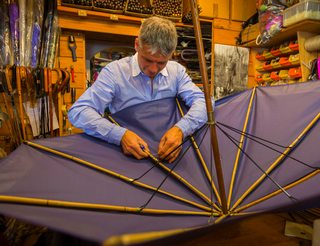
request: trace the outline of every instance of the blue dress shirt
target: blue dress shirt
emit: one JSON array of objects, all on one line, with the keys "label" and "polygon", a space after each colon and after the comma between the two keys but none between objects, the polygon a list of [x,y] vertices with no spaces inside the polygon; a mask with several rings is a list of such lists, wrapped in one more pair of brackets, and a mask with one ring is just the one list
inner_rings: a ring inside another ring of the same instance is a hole
[{"label": "blue dress shirt", "polygon": [[189,112],[175,125],[182,130],[185,138],[203,125],[207,120],[207,116],[204,95],[202,91],[193,83],[191,79],[186,73],[186,68],[174,61],[168,61],[166,67],[155,76],[153,81],[140,70],[137,59],[137,53],[133,56],[124,58],[110,63],[102,69],[97,79],[92,86],[88,88],[72,106],[68,112],[68,119],[74,126],[83,130],[88,134],[119,146],[126,129],[111,123],[106,119],[102,117],[107,107],[111,111],[109,112],[114,113],[130,106],[149,101],[172,97],[180,97],[190,108]]}]

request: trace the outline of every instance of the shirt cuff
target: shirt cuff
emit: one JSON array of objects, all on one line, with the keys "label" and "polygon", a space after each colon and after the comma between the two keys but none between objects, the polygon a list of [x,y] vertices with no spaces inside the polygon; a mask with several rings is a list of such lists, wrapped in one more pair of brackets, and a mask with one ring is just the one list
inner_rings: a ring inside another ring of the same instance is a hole
[{"label": "shirt cuff", "polygon": [[188,136],[192,133],[192,129],[189,125],[187,121],[182,118],[180,121],[175,124],[175,126],[180,128],[183,133],[183,136],[184,138]]},{"label": "shirt cuff", "polygon": [[114,125],[114,126],[111,131],[110,131],[108,140],[106,140],[110,143],[115,144],[119,146],[121,143],[122,138],[124,134],[127,129],[116,125]]}]

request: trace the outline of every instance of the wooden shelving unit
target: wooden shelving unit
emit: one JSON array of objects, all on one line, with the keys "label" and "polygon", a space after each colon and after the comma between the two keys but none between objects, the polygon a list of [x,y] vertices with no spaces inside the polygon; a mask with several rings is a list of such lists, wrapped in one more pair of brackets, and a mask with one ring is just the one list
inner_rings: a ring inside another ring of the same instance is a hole
[{"label": "wooden shelving unit", "polygon": [[[252,48],[253,54],[256,54],[258,49],[265,48],[269,48],[283,43],[289,40],[297,39],[299,44],[300,64],[302,72],[302,77],[301,81],[307,81],[308,76],[310,72],[308,64],[319,55],[315,52],[309,52],[304,49],[304,44],[307,39],[320,33],[320,21],[314,20],[305,20],[300,22],[286,28],[283,28],[283,30],[275,36],[272,39],[268,44],[259,46],[253,41],[243,45]],[[257,60],[254,64],[255,68],[258,62]]]},{"label": "wooden shelving unit", "polygon": [[300,22],[286,28],[283,28],[278,34],[274,36],[270,42],[265,45],[258,46],[255,42],[255,40],[244,44],[241,46],[248,47],[269,47],[280,44],[281,43],[285,40],[288,40],[297,37],[297,32],[300,31],[312,33],[319,33],[320,31],[320,21],[312,20],[305,20]]}]

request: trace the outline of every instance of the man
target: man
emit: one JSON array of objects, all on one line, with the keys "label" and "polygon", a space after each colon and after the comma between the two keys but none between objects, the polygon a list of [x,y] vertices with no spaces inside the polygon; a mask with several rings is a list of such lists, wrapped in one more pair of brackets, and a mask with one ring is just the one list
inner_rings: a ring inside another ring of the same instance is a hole
[{"label": "man", "polygon": [[138,37],[135,41],[135,46],[136,54],[131,57],[127,57],[110,63],[102,69],[95,83],[73,104],[68,113],[69,120],[75,126],[82,129],[88,134],[102,139],[110,143],[122,146],[123,152],[127,155],[133,155],[135,158],[140,159],[147,157],[149,149],[147,143],[135,133],[127,129],[114,125],[101,116],[107,107],[112,114],[127,107],[141,103],[171,97],[180,97],[190,108],[189,112],[174,126],[166,132],[160,141],[158,151],[159,158],[164,159],[170,163],[176,159],[182,149],[177,147],[182,143],[183,138],[191,134],[205,123],[207,119],[204,96],[200,89],[192,82],[184,67],[176,62],[169,60],[177,46],[177,36],[174,24],[169,20],[157,17],[150,17],[143,22],[140,29]]}]

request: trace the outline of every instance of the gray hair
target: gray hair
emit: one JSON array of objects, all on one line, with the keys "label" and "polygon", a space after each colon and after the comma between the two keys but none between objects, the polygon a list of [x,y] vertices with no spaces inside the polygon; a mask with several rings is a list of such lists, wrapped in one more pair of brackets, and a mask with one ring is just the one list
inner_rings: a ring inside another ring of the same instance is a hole
[{"label": "gray hair", "polygon": [[172,21],[162,18],[154,16],[155,17],[150,17],[144,20],[140,28],[139,37],[139,46],[143,48],[143,45],[149,45],[151,53],[154,54],[159,51],[161,54],[166,56],[171,54],[176,48],[177,44],[177,34],[175,26]]}]

